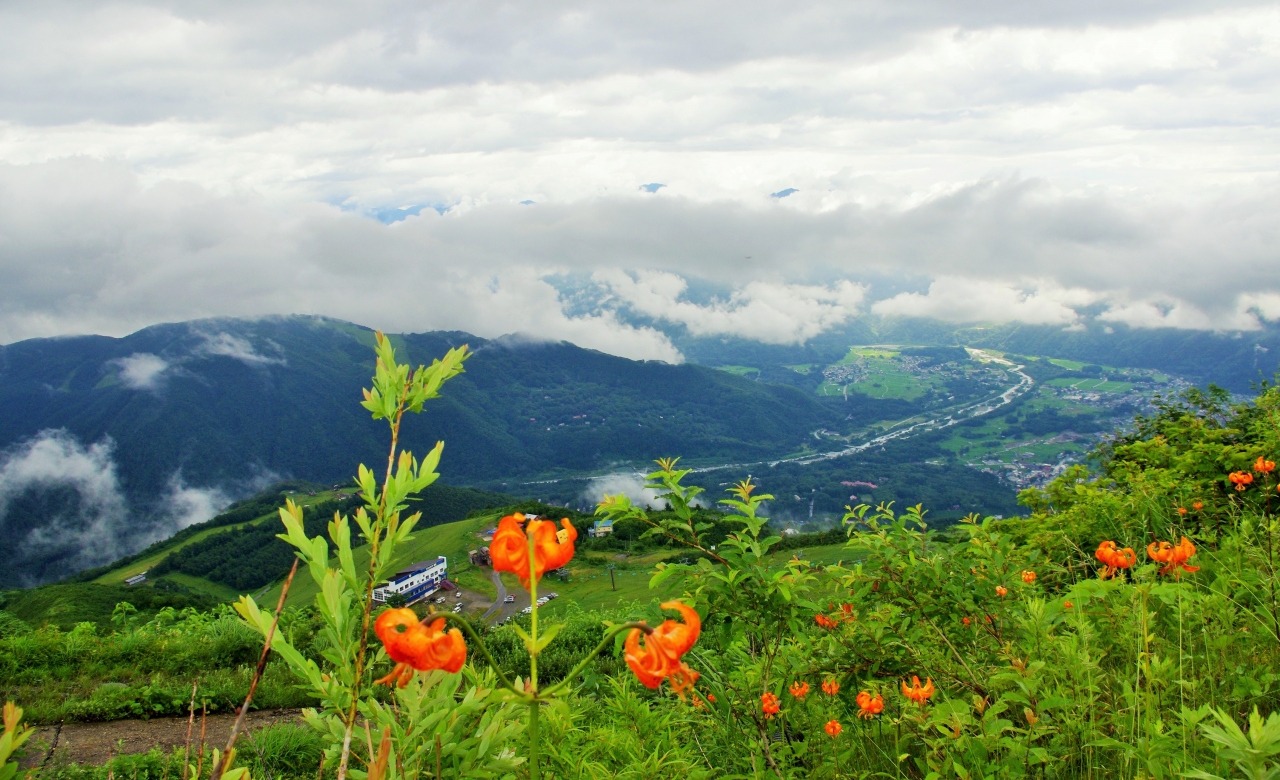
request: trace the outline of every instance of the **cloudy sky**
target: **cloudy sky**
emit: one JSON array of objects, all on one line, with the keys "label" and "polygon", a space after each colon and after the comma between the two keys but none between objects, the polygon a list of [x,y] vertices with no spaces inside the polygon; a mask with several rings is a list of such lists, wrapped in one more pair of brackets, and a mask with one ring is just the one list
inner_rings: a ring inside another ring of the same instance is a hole
[{"label": "cloudy sky", "polygon": [[866,2],[273,2],[107,3],[8,0],[0,8],[0,341],[85,332],[120,335],[151,323],[216,315],[325,314],[391,330],[464,329],[489,337],[519,330],[635,357],[681,359],[662,332],[633,325],[635,314],[699,334],[734,334],[773,343],[796,343],[863,313],[932,316],[954,321],[1009,320],[1074,327],[1091,317],[1143,327],[1253,329],[1280,317],[1280,14],[1275,3],[1083,0],[1072,3],[905,0]]}]

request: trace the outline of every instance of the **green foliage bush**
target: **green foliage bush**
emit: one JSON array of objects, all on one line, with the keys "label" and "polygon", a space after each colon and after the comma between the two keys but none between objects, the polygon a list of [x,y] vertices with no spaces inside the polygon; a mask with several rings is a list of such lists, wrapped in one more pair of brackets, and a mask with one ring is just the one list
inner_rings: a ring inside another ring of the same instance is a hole
[{"label": "green foliage bush", "polygon": [[[199,699],[207,703],[210,711],[229,711],[243,702],[261,646],[261,639],[224,607],[211,612],[162,610],[152,621],[109,633],[99,631],[94,623],[82,623],[66,632],[53,625],[0,637],[0,698],[21,701],[31,722],[90,721],[185,714],[194,678],[200,679]],[[256,697],[259,707],[298,707],[311,701],[297,689],[276,662],[269,665]],[[303,648],[309,646],[311,634],[305,616],[299,616],[285,626]]]}]

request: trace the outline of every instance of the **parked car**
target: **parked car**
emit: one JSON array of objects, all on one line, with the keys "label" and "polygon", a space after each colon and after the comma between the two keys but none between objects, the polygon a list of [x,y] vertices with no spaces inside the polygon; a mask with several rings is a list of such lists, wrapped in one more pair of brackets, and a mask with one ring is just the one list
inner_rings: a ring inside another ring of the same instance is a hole
[{"label": "parked car", "polygon": [[513,603],[515,600],[515,596],[513,595],[507,595],[504,600],[505,603]]},{"label": "parked car", "polygon": [[463,605],[459,603],[453,608],[453,612],[456,613],[461,612],[463,608]]},{"label": "parked car", "polygon": [[529,607],[525,607],[522,611],[523,614],[529,614],[533,611],[531,606]]},{"label": "parked car", "polygon": [[435,598],[435,603],[440,604],[444,603],[446,601],[446,597],[445,596],[441,596],[436,599]]},{"label": "parked car", "polygon": [[558,593],[554,592],[549,593],[545,595],[548,600],[554,599],[558,597]]}]

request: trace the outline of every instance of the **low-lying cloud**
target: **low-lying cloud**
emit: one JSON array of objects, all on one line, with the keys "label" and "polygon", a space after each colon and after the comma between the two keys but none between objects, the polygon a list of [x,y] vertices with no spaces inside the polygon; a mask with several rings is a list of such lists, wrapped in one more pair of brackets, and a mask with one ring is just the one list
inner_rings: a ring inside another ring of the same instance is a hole
[{"label": "low-lying cloud", "polygon": [[728,298],[701,305],[681,299],[689,284],[675,273],[642,271],[633,276],[619,270],[597,272],[593,279],[603,284],[623,305],[640,314],[684,327],[694,336],[735,336],[773,344],[799,344],[857,315],[866,295],[866,286],[844,281],[828,286],[777,284],[755,281],[733,291]]},{"label": "low-lying cloud", "polygon": [[[195,523],[207,520],[230,503],[231,497],[226,489],[188,486],[178,471],[171,477],[163,494],[148,509],[131,505],[118,476],[114,456],[115,443],[109,438],[87,445],[65,430],[46,430],[0,454],[0,529],[8,541],[7,566],[23,570],[43,567],[45,574],[14,583],[29,586],[88,568],[107,564]],[[12,517],[10,511],[21,497],[62,492],[67,499],[40,504],[50,512],[41,514],[36,525],[26,525],[27,518]]]},{"label": "low-lying cloud", "polygon": [[194,357],[222,356],[237,360],[251,366],[283,365],[288,362],[283,356],[275,357],[263,355],[245,338],[222,332],[215,334],[201,333],[202,343],[191,352]]},{"label": "low-lying cloud", "polygon": [[137,390],[146,390],[153,391],[158,389],[165,371],[170,367],[169,361],[150,353],[137,353],[112,361],[118,370],[118,377],[125,386]]},{"label": "low-lying cloud", "polygon": [[583,503],[594,506],[606,496],[626,495],[635,506],[662,509],[667,506],[667,502],[659,497],[658,491],[646,488],[643,475],[632,472],[618,472],[590,480],[580,497]]}]

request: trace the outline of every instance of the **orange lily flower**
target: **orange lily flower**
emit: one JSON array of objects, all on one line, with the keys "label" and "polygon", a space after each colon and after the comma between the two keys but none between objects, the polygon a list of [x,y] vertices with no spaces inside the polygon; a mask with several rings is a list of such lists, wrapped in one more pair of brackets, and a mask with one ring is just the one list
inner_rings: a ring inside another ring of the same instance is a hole
[{"label": "orange lily flower", "polygon": [[840,686],[838,682],[834,679],[829,679],[824,681],[821,687],[824,693],[830,696],[834,696],[838,693]]},{"label": "orange lily flower", "polygon": [[1195,546],[1185,535],[1176,546],[1168,542],[1151,543],[1147,549],[1149,557],[1155,561],[1166,565],[1160,569],[1159,574],[1173,574],[1179,577],[1182,571],[1193,572],[1199,571],[1200,567],[1190,566],[1186,563],[1196,552]]},{"label": "orange lily flower", "polygon": [[923,707],[936,691],[933,684],[931,678],[927,678],[926,684],[922,687],[917,676],[912,676],[912,685],[909,687],[904,679],[902,683],[902,694]]},{"label": "orange lily flower", "polygon": [[883,712],[884,706],[883,698],[879,695],[873,695],[867,691],[863,691],[857,695],[856,700],[860,710],[859,716],[868,720],[873,718]]},{"label": "orange lily flower", "polygon": [[532,520],[524,527],[525,518],[524,514],[516,513],[501,520],[491,543],[490,554],[495,571],[506,571],[516,575],[526,589],[530,587],[529,536],[534,540],[534,561],[532,578],[538,580],[547,571],[562,567],[572,559],[577,532],[567,518],[561,521],[561,527],[558,531],[552,522],[544,520]]},{"label": "orange lily flower", "polygon": [[1063,602],[1063,608],[1066,609],[1072,609],[1074,605],[1071,601],[1067,600]]},{"label": "orange lily flower", "polygon": [[822,614],[815,615],[815,622],[820,626],[828,630],[836,627],[837,623],[833,620]]},{"label": "orange lily flower", "polygon": [[685,664],[681,659],[695,644],[700,632],[700,619],[695,610],[678,601],[661,603],[661,608],[679,611],[684,619],[683,623],[668,619],[644,638],[644,646],[640,646],[641,629],[634,629],[629,633],[624,646],[624,656],[627,663],[642,684],[651,689],[657,688],[663,679],[669,678],[672,690],[681,696],[695,684],[700,675]]},{"label": "orange lily flower", "polygon": [[1229,481],[1235,485],[1235,489],[1239,492],[1244,491],[1248,485],[1252,483],[1254,478],[1251,473],[1241,471],[1229,473]]},{"label": "orange lily flower", "polygon": [[1035,572],[1030,570],[1026,570],[1021,573],[1021,578],[1023,582],[1027,584],[1031,584],[1035,582],[1037,576]]},{"label": "orange lily flower", "polygon": [[853,616],[854,608],[853,604],[843,603],[841,605],[841,609],[845,616],[850,618]]},{"label": "orange lily flower", "polygon": [[966,616],[962,618],[962,622],[965,627],[969,627],[971,623],[970,617]]},{"label": "orange lily flower", "polygon": [[998,596],[1003,597],[1007,595],[1008,591],[1005,587],[1001,585],[996,587],[995,591]]},{"label": "orange lily flower", "polygon": [[834,719],[827,722],[824,727],[827,734],[833,738],[837,738],[843,729],[842,725]]},{"label": "orange lily flower", "polygon": [[810,687],[807,682],[796,681],[792,683],[789,689],[792,696],[798,699],[803,699],[808,694]]},{"label": "orange lily flower", "polygon": [[780,703],[778,697],[770,692],[766,692],[761,697],[762,710],[766,718],[770,719],[780,711]]},{"label": "orange lily flower", "polygon": [[1177,513],[1181,516],[1185,516],[1189,511],[1184,507],[1177,507]]},{"label": "orange lily flower", "polygon": [[1199,501],[1192,502],[1192,509],[1199,512],[1203,507],[1203,502]]},{"label": "orange lily flower", "polygon": [[1115,542],[1109,540],[1101,543],[1095,554],[1096,558],[1105,565],[1101,573],[1102,580],[1113,576],[1121,569],[1127,569],[1132,567],[1136,561],[1136,554],[1132,548],[1117,549]]},{"label": "orange lily flower", "polygon": [[1267,460],[1260,456],[1255,462],[1253,467],[1253,471],[1259,473],[1269,473],[1273,471],[1276,465],[1275,462]]},{"label": "orange lily flower", "polygon": [[444,630],[445,618],[440,618],[429,625],[422,624],[410,608],[384,610],[375,622],[375,632],[384,645],[389,657],[398,663],[393,671],[375,682],[390,684],[397,681],[400,687],[407,686],[414,669],[423,671],[442,669],[450,673],[457,673],[465,663],[467,647],[459,629]]}]

